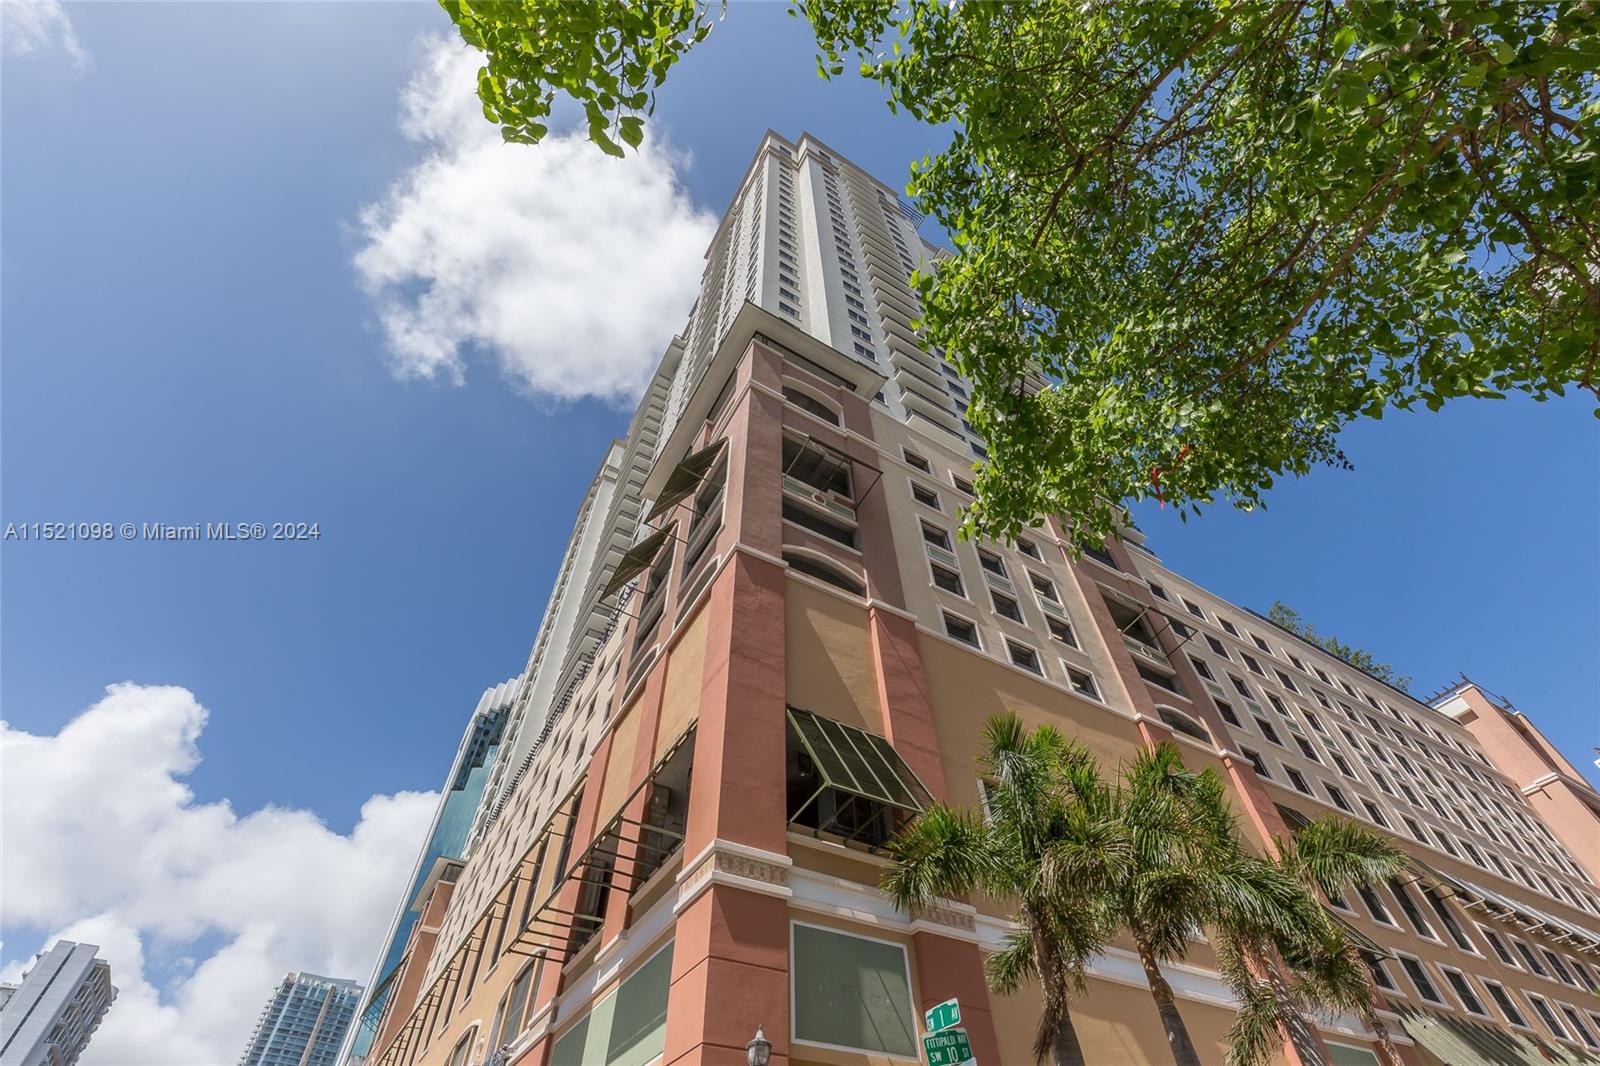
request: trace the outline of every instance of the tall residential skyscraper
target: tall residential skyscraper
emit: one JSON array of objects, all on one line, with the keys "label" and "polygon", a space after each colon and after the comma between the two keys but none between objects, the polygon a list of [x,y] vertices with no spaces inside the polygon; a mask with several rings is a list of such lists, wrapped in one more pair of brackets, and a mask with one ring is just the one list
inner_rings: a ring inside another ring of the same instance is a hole
[{"label": "tall residential skyscraper", "polygon": [[98,946],[62,940],[36,958],[18,986],[0,985],[0,1066],[71,1066],[76,1062],[116,997],[108,963],[96,957]]},{"label": "tall residential skyscraper", "polygon": [[[1405,1066],[1600,1062],[1600,901],[1593,866],[1551,833],[1520,767],[1504,767],[1452,703],[1421,703],[1167,568],[1137,529],[1078,558],[1067,551],[1066,518],[1050,516],[1009,544],[962,542],[955,534],[984,443],[962,419],[968,385],[911,327],[921,311],[908,273],[938,257],[894,192],[807,134],[795,142],[767,133],[708,250],[701,289],[682,335],[670,341],[626,437],[611,447],[582,512],[509,718],[499,760],[462,853],[436,859],[407,901],[414,918],[366,1060],[384,1066],[627,1066],[738,1063],[761,1025],[777,1065],[862,1066],[920,1059],[924,1010],[955,998],[979,1064],[1027,1064],[1041,1003],[1034,986],[1001,996],[985,987],[982,965],[1015,928],[1007,901],[973,897],[901,914],[878,889],[889,834],[936,799],[978,809],[983,785],[973,764],[986,717],[1003,710],[1064,730],[1111,768],[1158,742],[1176,743],[1188,765],[1221,773],[1251,844],[1265,852],[1308,819],[1332,812],[1389,834],[1415,861],[1415,872],[1333,903],[1361,937],[1375,986],[1374,1008]],[[1138,957],[1116,942],[1091,962],[1071,1010],[1087,1061],[1098,1066],[1172,1061]],[[1219,1062],[1235,1005],[1208,942],[1163,973],[1205,1063]],[[1319,1018],[1277,1057],[1290,1066],[1378,1064],[1378,1033],[1354,1014]]]},{"label": "tall residential skyscraper", "polygon": [[340,1050],[360,999],[362,987],[353,981],[329,978],[307,973],[287,973],[269,999],[240,1060],[240,1066],[331,1066],[338,1061]]}]

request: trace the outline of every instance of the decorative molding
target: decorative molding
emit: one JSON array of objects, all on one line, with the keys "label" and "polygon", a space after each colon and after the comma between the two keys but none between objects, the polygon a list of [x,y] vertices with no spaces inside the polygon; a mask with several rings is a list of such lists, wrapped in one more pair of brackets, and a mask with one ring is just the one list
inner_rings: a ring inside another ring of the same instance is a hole
[{"label": "decorative molding", "polygon": [[937,899],[929,904],[913,909],[911,927],[913,933],[922,932],[977,943],[979,938],[976,929],[976,909],[969,905],[943,899]]},{"label": "decorative molding", "polygon": [[680,913],[712,884],[721,884],[757,893],[787,898],[793,894],[789,884],[792,861],[788,856],[717,838],[712,841],[692,860],[685,863],[683,871],[677,876],[678,896],[673,908],[673,914]]}]

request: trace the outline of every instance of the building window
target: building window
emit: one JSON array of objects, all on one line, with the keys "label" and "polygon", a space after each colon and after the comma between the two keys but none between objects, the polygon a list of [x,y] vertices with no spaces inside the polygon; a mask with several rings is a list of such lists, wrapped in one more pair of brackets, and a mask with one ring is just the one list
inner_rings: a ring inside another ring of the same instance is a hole
[{"label": "building window", "polygon": [[1228,724],[1238,727],[1242,724],[1233,708],[1231,704],[1221,700],[1216,700],[1215,703],[1218,710],[1221,715]]},{"label": "building window", "polygon": [[1562,1004],[1561,1010],[1571,1030],[1577,1033],[1585,1044],[1592,1048],[1600,1048],[1600,1044],[1583,1021],[1576,1010],[1570,1006]]},{"label": "building window", "polygon": [[927,543],[947,551],[951,550],[951,542],[948,532],[941,528],[922,521],[921,526],[923,540]]},{"label": "building window", "polygon": [[1031,571],[1028,571],[1030,582],[1035,592],[1041,600],[1047,601],[1059,605],[1060,601],[1055,587],[1052,581]]},{"label": "building window", "polygon": [[1487,1017],[1487,1012],[1465,976],[1459,971],[1441,965],[1441,971],[1465,1009],[1470,1014]]},{"label": "building window", "polygon": [[1190,655],[1190,660],[1199,676],[1208,681],[1215,681],[1215,677],[1206,661]]},{"label": "building window", "polygon": [[951,479],[953,486],[965,494],[970,496],[975,494],[975,488],[971,481],[952,474]]},{"label": "building window", "polygon": [[1478,955],[1477,947],[1466,934],[1446,902],[1436,891],[1430,888],[1424,890],[1424,894],[1456,946],[1460,949]]},{"label": "building window", "polygon": [[977,648],[981,646],[976,625],[968,620],[944,611],[943,615],[946,632],[950,637]]},{"label": "building window", "polygon": [[1362,956],[1372,976],[1374,982],[1379,988],[1398,993],[1399,989],[1385,967],[1382,957],[1372,953],[1363,951]]},{"label": "building window", "polygon": [[473,1044],[477,1036],[477,1029],[475,1025],[463,1035],[446,1060],[447,1066],[469,1066]]},{"label": "building window", "polygon": [[1428,976],[1424,966],[1417,959],[1403,955],[1397,957],[1422,1000],[1443,1006],[1447,1005]]},{"label": "building window", "polygon": [[1156,583],[1151,582],[1149,585],[1152,594],[1159,598],[1170,602],[1170,597],[1166,589],[1162,586]]},{"label": "building window", "polygon": [[1530,1003],[1551,1034],[1560,1039],[1567,1040],[1572,1039],[1545,999],[1535,993],[1525,993]]},{"label": "building window", "polygon": [[1012,663],[1032,673],[1043,676],[1043,672],[1037,652],[1031,648],[1007,639],[1008,652]]},{"label": "building window", "polygon": [[1383,827],[1388,828],[1389,824],[1381,809],[1372,801],[1363,797],[1361,801],[1370,818],[1374,823]]},{"label": "building window", "polygon": [[919,1055],[905,948],[899,945],[799,923],[792,924],[791,973],[794,1009],[793,1038],[798,1042],[907,1058]]},{"label": "building window", "polygon": [[1369,910],[1374,920],[1380,923],[1394,927],[1398,927],[1383,901],[1374,887],[1368,886],[1360,886],[1358,891]]},{"label": "building window", "polygon": [[1347,813],[1354,813],[1349,801],[1339,787],[1325,782],[1324,788],[1329,798],[1343,811]]},{"label": "building window", "polygon": [[1305,777],[1298,770],[1291,766],[1286,765],[1285,769],[1291,783],[1296,790],[1308,796],[1312,795],[1312,791]]},{"label": "building window", "polygon": [[1305,756],[1312,761],[1320,764],[1322,761],[1316,749],[1306,738],[1296,735],[1295,738],[1297,745]]},{"label": "building window", "polygon": [[1513,939],[1512,943],[1526,964],[1528,969],[1539,976],[1549,978],[1549,974],[1527,945],[1521,941]]},{"label": "building window", "polygon": [[1509,1024],[1525,1029],[1529,1028],[1526,1020],[1504,987],[1496,982],[1484,980],[1484,986]]},{"label": "building window", "polygon": [[669,943],[623,981],[614,992],[596,1002],[592,1008],[556,1040],[549,1057],[550,1066],[624,1066],[651,1061],[661,1055],[664,1048],[673,945]]},{"label": "building window", "polygon": [[1003,578],[1008,576],[1004,562],[998,555],[980,547],[977,551],[980,564],[983,569]]},{"label": "building window", "polygon": [[1157,706],[1157,713],[1162,722],[1174,731],[1206,743],[1211,743],[1210,734],[1201,723],[1171,708]]},{"label": "building window", "polygon": [[906,448],[903,452],[904,458],[908,465],[924,473],[931,474],[932,470],[930,463],[925,457]]},{"label": "building window", "polygon": [[1023,538],[1019,538],[1016,543],[1017,549],[1023,554],[1037,561],[1042,561],[1040,553],[1036,544],[1030,540]]},{"label": "building window", "polygon": [[991,590],[991,600],[996,613],[1014,622],[1023,623],[1024,619],[1017,601],[1013,598],[1004,594]]},{"label": "building window", "polygon": [[817,579],[854,595],[860,596],[865,594],[865,586],[853,576],[810,556],[786,551],[783,556],[785,562],[795,571]]},{"label": "building window", "polygon": [[852,549],[856,548],[856,531],[801,505],[786,497],[782,504],[782,519],[800,527],[833,540]]},{"label": "building window", "polygon": [[792,386],[785,384],[782,390],[783,397],[788,403],[805,411],[824,421],[836,426],[841,425],[841,418],[839,412],[810,394]]},{"label": "building window", "polygon": [[1183,598],[1182,601],[1187,611],[1192,615],[1203,620],[1207,617],[1200,606],[1187,598]]},{"label": "building window", "polygon": [[683,571],[689,573],[709,549],[722,525],[723,500],[727,477],[727,463],[725,458],[706,479],[696,493],[686,537],[685,557]]},{"label": "building window", "polygon": [[1503,964],[1515,968],[1520,968],[1520,965],[1509,951],[1501,937],[1493,931],[1479,924],[1479,931],[1495,955]]},{"label": "building window", "polygon": [[913,482],[911,486],[911,492],[914,500],[921,505],[937,510],[942,510],[939,496],[933,491],[919,484]]},{"label": "building window", "polygon": [[[523,967],[499,1005],[489,1048],[490,1053],[513,1040],[522,1030],[531,1005],[530,995],[541,960],[536,960]],[[529,899],[533,897],[533,887],[529,888]]]},{"label": "building window", "polygon": [[1279,746],[1284,746],[1282,740],[1271,723],[1264,718],[1257,716],[1255,720],[1262,735],[1270,742]]},{"label": "building window", "polygon": [[1263,668],[1257,660],[1248,654],[1242,654],[1241,658],[1248,669],[1262,677],[1267,676]]},{"label": "building window", "polygon": [[1157,669],[1142,662],[1136,662],[1136,668],[1139,674],[1146,682],[1178,695],[1187,698],[1180,685],[1175,675]]},{"label": "building window", "polygon": [[1549,950],[1541,948],[1541,952],[1551,968],[1563,983],[1576,986],[1577,984],[1559,957]]},{"label": "building window", "polygon": [[1388,878],[1388,886],[1417,934],[1432,940],[1440,939],[1418,906],[1405,885],[1395,878]]},{"label": "building window", "polygon": [[1100,697],[1096,681],[1091,674],[1067,665],[1066,670],[1069,684],[1073,690],[1079,694],[1098,701]]},{"label": "building window", "polygon": [[1260,754],[1245,747],[1242,752],[1252,765],[1256,773],[1262,778],[1271,779],[1271,775],[1265,762]]},{"label": "building window", "polygon": [[936,563],[930,563],[934,583],[936,587],[959,596],[965,596],[964,588],[960,574],[949,568]]}]

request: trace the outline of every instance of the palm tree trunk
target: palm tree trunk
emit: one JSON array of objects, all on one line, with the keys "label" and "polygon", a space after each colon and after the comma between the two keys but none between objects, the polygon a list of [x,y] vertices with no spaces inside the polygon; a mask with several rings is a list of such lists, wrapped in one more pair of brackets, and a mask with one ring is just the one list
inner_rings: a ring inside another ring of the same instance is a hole
[{"label": "palm tree trunk", "polygon": [[1052,1066],[1088,1066],[1070,1014],[1068,979],[1054,938],[1048,931],[1047,923],[1037,912],[1025,907],[1024,912],[1029,920],[1034,951],[1034,962],[1044,994],[1041,1028],[1033,1048],[1038,1061],[1042,1062],[1048,1049]]},{"label": "palm tree trunk", "polygon": [[1052,1057],[1052,1066],[1088,1066],[1069,1012],[1063,1014],[1058,1022],[1051,1049]]},{"label": "palm tree trunk", "polygon": [[1381,1059],[1389,1066],[1405,1066],[1396,1048],[1392,1042],[1387,1025],[1379,1015],[1373,1010],[1368,1010],[1362,1020],[1373,1031],[1382,1054]]},{"label": "palm tree trunk", "polygon": [[1177,1006],[1170,986],[1160,971],[1159,965],[1145,944],[1136,941],[1136,947],[1176,1066],[1202,1066],[1202,1062],[1193,1044]]}]

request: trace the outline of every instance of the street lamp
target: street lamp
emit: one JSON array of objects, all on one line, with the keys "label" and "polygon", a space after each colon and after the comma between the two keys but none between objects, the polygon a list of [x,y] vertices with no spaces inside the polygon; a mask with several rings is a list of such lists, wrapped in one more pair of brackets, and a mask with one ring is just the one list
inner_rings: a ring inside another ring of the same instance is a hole
[{"label": "street lamp", "polygon": [[747,1066],[768,1066],[772,1045],[765,1037],[762,1026],[758,1025],[757,1031],[753,1040],[748,1043],[746,1049],[746,1058]]}]

